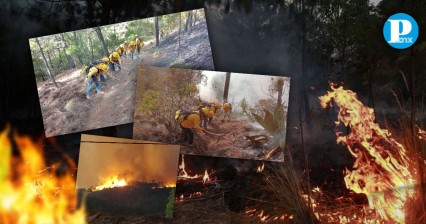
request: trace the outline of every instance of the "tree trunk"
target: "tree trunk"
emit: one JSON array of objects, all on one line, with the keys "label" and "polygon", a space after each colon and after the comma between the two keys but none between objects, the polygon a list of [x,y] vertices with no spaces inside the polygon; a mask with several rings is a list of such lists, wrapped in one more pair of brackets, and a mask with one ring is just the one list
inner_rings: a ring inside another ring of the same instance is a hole
[{"label": "tree trunk", "polygon": [[189,23],[190,19],[190,12],[187,12],[187,16],[185,26],[184,32],[186,33],[188,30]]},{"label": "tree trunk", "polygon": [[57,52],[59,56],[59,63],[62,68],[63,64],[61,52],[59,48],[56,48]]},{"label": "tree trunk", "polygon": [[47,61],[42,48],[38,39],[39,38],[35,38],[37,44],[40,50],[45,66],[47,70],[48,74],[52,80],[52,81],[54,84],[57,89],[58,87],[58,86],[54,78],[50,69]]},{"label": "tree trunk", "polygon": [[69,55],[66,53],[66,49],[68,46],[65,40],[63,33],[60,34],[60,35],[62,43],[63,43],[63,52],[67,60],[68,64],[70,68],[75,68],[75,64],[73,58]]},{"label": "tree trunk", "polygon": [[75,54],[80,65],[84,64],[83,63],[81,57],[82,57],[81,52],[81,50],[79,44],[79,40],[75,31],[73,31],[74,39],[76,47],[77,48],[75,52],[76,52]]},{"label": "tree trunk", "polygon": [[193,14],[194,18],[193,17],[193,22],[192,26],[194,26],[196,23],[196,18],[197,20],[196,14],[197,16],[196,10]]},{"label": "tree trunk", "polygon": [[223,96],[223,102],[228,102],[228,97],[229,87],[231,74],[232,73],[228,72],[226,74],[225,84]]},{"label": "tree trunk", "polygon": [[277,80],[278,83],[279,81],[277,88],[278,86],[277,90],[278,94],[277,101],[277,108],[281,107],[282,105],[282,99],[284,87],[284,80],[281,81],[283,82]]},{"label": "tree trunk", "polygon": [[193,13],[193,12],[192,9],[189,13],[189,29],[191,30],[192,25]]},{"label": "tree trunk", "polygon": [[91,61],[95,60],[94,59],[93,46],[92,40],[90,34],[89,34],[88,38],[89,42],[89,46],[91,53]]},{"label": "tree trunk", "polygon": [[158,22],[159,24],[159,19],[157,15],[155,18],[155,30],[156,42],[156,46],[159,46],[159,26]]},{"label": "tree trunk", "polygon": [[[303,102],[305,111],[305,115],[306,117],[309,113],[310,107],[309,102],[309,98],[307,92],[308,86],[307,88],[306,81],[306,54],[306,39],[307,34],[306,25],[306,18],[305,11],[304,0],[301,1],[302,19],[302,30],[303,34],[302,41],[302,60],[301,64],[302,70],[302,78],[303,82],[302,89]],[[308,121],[309,123],[309,118]]]},{"label": "tree trunk", "polygon": [[52,63],[50,53],[50,51],[47,51],[48,60],[48,64],[50,67],[52,72],[53,72],[54,74],[55,70]]},{"label": "tree trunk", "polygon": [[180,45],[181,33],[182,19],[182,12],[180,13],[179,28],[179,36],[178,40],[179,38],[178,45],[178,56],[179,58],[180,50]]},{"label": "tree trunk", "polygon": [[97,27],[93,29],[96,31],[96,32],[101,44],[104,54],[105,57],[108,57],[109,56],[109,52],[104,40],[100,27]]}]

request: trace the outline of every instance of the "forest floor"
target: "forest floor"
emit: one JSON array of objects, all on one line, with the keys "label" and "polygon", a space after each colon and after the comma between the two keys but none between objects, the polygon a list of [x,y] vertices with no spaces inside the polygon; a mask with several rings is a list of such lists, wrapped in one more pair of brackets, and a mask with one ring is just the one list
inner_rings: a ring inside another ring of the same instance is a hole
[{"label": "forest floor", "polygon": [[121,72],[109,72],[111,78],[107,79],[107,86],[103,89],[103,93],[95,94],[92,86],[91,98],[87,100],[85,95],[86,87],[84,79],[80,73],[80,68],[75,69],[64,72],[55,76],[59,88],[55,88],[54,84],[49,80],[37,84],[45,131],[47,137],[128,123],[133,122],[137,74],[137,70],[140,65],[165,66],[171,66],[198,69],[214,69],[207,29],[205,21],[201,21],[192,27],[192,30],[181,35],[180,57],[177,57],[178,41],[179,36],[178,31],[170,34],[163,39],[159,47],[155,47],[155,40],[148,44],[142,49],[141,58],[137,59],[133,62],[128,58],[124,58]]},{"label": "forest floor", "polygon": [[[193,145],[190,145],[186,142],[178,142],[180,133],[169,134],[169,131],[162,125],[154,121],[148,121],[144,119],[145,115],[140,115],[135,117],[134,128],[134,138],[151,141],[159,141],[171,143],[180,143],[181,154],[187,154],[213,156],[244,159],[265,160],[265,154],[273,147],[269,146],[254,146],[245,136],[263,135],[270,136],[261,127],[257,127],[255,123],[239,118],[235,114],[231,120],[226,120],[220,115],[214,117],[212,123],[207,126],[207,131],[214,134],[223,135],[219,137],[208,133],[201,132],[195,133]],[[273,161],[277,161],[281,162],[285,159],[283,151],[277,151],[274,155],[266,160]],[[146,130],[150,130],[148,133]]]}]

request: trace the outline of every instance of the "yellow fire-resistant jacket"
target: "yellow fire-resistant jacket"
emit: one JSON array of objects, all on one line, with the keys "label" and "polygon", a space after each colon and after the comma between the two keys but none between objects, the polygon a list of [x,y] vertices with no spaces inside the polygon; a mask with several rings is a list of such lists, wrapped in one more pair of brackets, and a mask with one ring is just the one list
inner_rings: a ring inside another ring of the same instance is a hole
[{"label": "yellow fire-resistant jacket", "polygon": [[203,110],[204,116],[205,114],[207,118],[209,115],[209,111],[210,113],[209,108],[205,107],[201,108],[202,112]]},{"label": "yellow fire-resistant jacket", "polygon": [[[182,127],[187,128],[195,128],[197,130],[201,131],[202,129],[199,125],[200,119],[200,115],[195,113],[187,116],[186,119],[181,122]],[[182,114],[181,116],[183,116]]]},{"label": "yellow fire-resistant jacket", "polygon": [[123,45],[124,47],[124,51],[127,51],[129,44],[128,43],[124,43]]},{"label": "yellow fire-resistant jacket", "polygon": [[109,58],[111,62],[117,63],[118,62],[120,64],[122,64],[121,57],[120,56],[116,57],[113,56],[113,52],[112,54],[110,54]]},{"label": "yellow fire-resistant jacket", "polygon": [[212,117],[215,115],[216,109],[213,107],[209,107],[208,109],[208,113],[206,113],[207,117],[211,118]]},{"label": "yellow fire-resistant jacket", "polygon": [[129,51],[135,51],[136,47],[136,45],[134,41],[131,41],[128,47]]},{"label": "yellow fire-resistant jacket", "polygon": [[223,108],[224,112],[228,112],[231,111],[231,105],[228,103],[224,103]]},{"label": "yellow fire-resistant jacket", "polygon": [[117,47],[116,51],[120,56],[123,55],[124,51],[124,47],[120,46],[118,47]]},{"label": "yellow fire-resistant jacket", "polygon": [[101,65],[105,64],[104,63],[100,63],[95,66],[97,67],[94,67],[90,68],[88,73],[87,77],[90,81],[93,77],[96,77],[100,82],[100,75],[101,73],[105,75],[106,76],[108,76],[107,72],[101,69]]}]

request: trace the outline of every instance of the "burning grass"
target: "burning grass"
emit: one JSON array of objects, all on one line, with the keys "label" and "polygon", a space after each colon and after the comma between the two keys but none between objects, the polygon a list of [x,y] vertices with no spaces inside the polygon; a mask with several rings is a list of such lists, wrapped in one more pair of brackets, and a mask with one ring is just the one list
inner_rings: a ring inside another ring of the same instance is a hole
[{"label": "burning grass", "polygon": [[0,219],[0,223],[7,224],[12,224],[41,223],[45,224],[76,223],[85,223],[85,208],[77,208],[77,204],[74,178],[71,168],[67,171],[59,175],[59,164],[54,165],[47,167],[42,155],[42,151],[41,144],[35,143],[28,137],[21,137],[17,136],[12,139],[16,143],[19,156],[14,154],[12,141],[8,136],[10,131],[6,130],[0,134]]}]

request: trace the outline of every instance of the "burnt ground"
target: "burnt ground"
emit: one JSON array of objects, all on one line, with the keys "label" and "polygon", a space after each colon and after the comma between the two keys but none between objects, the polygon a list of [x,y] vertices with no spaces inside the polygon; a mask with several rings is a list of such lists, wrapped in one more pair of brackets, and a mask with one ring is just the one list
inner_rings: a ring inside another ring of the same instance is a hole
[{"label": "burnt ground", "polygon": [[[165,126],[154,121],[150,121],[144,120],[148,116],[140,115],[136,115],[133,134],[135,139],[173,143],[177,143],[181,145],[181,154],[187,154],[246,159],[265,160],[265,154],[273,147],[270,145],[260,146],[252,144],[252,142],[246,139],[246,136],[261,135],[270,136],[261,127],[257,127],[255,123],[239,118],[234,114],[230,121],[224,120],[220,112],[219,115],[213,118],[213,122],[207,126],[207,131],[216,134],[225,134],[221,137],[201,132],[195,133],[193,146],[187,143],[179,142],[179,133],[169,133]],[[266,160],[273,161],[283,162],[284,158],[284,151],[277,151],[274,155]]]},{"label": "burnt ground", "polygon": [[198,22],[186,32],[181,31],[180,40],[180,48],[179,45],[179,30],[178,28],[161,40],[158,47],[152,48],[155,44],[155,39],[151,41],[147,46],[146,52],[149,57],[143,59],[142,65],[148,65],[162,67],[174,66],[180,68],[188,68],[202,70],[214,70],[213,60],[210,45],[207,29],[206,21],[204,20]]},{"label": "burnt ground", "polygon": [[80,68],[75,69],[64,72],[55,76],[59,88],[55,88],[53,84],[50,80],[37,84],[45,131],[47,137],[117,125],[133,122],[137,72],[136,68],[140,65],[167,66],[172,66],[199,69],[213,69],[213,63],[206,25],[205,21],[200,21],[188,32],[181,35],[181,46],[179,54],[181,56],[177,58],[177,46],[178,30],[176,30],[164,39],[159,47],[155,47],[155,41],[151,40],[151,44],[147,44],[143,49],[141,59],[132,63],[129,58],[123,58],[123,69],[118,73],[108,72],[112,76],[107,81],[107,87],[103,89],[104,93],[99,94],[95,94],[93,86],[91,99],[86,99],[85,92],[86,87],[84,79],[80,74]]}]

